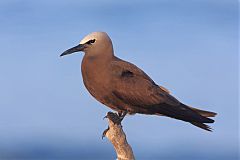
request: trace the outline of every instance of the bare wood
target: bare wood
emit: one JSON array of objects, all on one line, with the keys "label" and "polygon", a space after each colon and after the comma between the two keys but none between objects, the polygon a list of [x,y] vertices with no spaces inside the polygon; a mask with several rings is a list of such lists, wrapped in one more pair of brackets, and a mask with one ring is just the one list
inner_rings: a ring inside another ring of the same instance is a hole
[{"label": "bare wood", "polygon": [[120,160],[134,160],[135,158],[131,147],[128,143],[126,137],[126,136],[122,128],[121,123],[119,120],[119,116],[117,114],[110,112],[109,112],[106,117],[108,118],[109,128],[110,129],[106,130],[105,135],[113,145],[117,155],[117,159]]}]

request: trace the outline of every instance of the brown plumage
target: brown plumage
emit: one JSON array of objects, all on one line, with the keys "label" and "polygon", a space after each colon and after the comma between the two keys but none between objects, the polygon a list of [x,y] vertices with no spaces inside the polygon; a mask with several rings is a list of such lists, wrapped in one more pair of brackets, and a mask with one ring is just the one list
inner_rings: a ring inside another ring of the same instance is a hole
[{"label": "brown plumage", "polygon": [[92,96],[105,105],[120,113],[125,113],[134,114],[136,113],[152,115],[160,115],[184,121],[206,130],[211,131],[211,128],[204,123],[212,123],[215,121],[208,117],[214,117],[217,113],[202,110],[187,106],[179,101],[171,95],[169,91],[165,88],[156,84],[149,76],[136,66],[130,63],[116,57],[114,54],[111,40],[105,32],[94,32],[85,37],[78,46],[72,48],[64,52],[61,56],[79,51],[84,51],[85,53],[81,67],[83,80],[84,84]]}]

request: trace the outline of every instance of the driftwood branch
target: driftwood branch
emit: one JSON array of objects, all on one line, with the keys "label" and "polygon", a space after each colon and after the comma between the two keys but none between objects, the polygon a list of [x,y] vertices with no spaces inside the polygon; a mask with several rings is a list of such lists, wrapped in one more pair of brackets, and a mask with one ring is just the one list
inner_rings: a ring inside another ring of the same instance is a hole
[{"label": "driftwood branch", "polygon": [[108,118],[109,127],[106,131],[105,129],[104,133],[103,133],[113,145],[117,155],[117,159],[120,160],[133,160],[135,159],[134,156],[131,146],[129,145],[127,141],[126,136],[122,128],[121,121],[118,115],[114,113],[110,112],[109,111],[106,117]]}]

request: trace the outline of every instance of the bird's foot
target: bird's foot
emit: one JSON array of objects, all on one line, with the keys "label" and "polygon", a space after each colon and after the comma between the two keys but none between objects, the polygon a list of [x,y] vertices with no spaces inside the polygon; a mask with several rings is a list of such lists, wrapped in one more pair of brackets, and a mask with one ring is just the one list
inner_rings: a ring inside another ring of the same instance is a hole
[{"label": "bird's foot", "polygon": [[120,115],[116,113],[110,112],[108,112],[106,116],[103,118],[107,118],[113,122],[114,124],[121,125],[121,121],[123,120],[124,116],[123,117]]},{"label": "bird's foot", "polygon": [[[116,124],[121,126],[122,127],[121,123],[125,116],[126,116],[127,112],[117,112],[119,113],[108,112],[107,115],[102,119],[108,118],[111,122],[112,120],[112,122],[115,126]],[[109,129],[109,125],[108,128],[104,130],[104,132],[102,134],[102,140],[106,135],[106,134],[110,128]]]},{"label": "bird's foot", "polygon": [[[118,113],[108,112],[107,115],[102,119],[108,118],[111,122],[112,120],[112,122],[115,126],[116,124],[121,126],[122,128],[121,122],[126,114],[122,114]],[[104,132],[102,134],[102,140],[106,135],[106,134],[110,128],[109,129],[109,125],[108,128],[104,130]]]}]

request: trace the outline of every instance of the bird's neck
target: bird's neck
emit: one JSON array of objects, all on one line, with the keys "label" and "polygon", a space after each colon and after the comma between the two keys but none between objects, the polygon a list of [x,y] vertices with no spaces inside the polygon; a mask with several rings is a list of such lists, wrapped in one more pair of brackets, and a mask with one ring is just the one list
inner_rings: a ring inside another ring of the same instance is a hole
[{"label": "bird's neck", "polygon": [[114,58],[114,54],[112,53],[102,53],[98,54],[85,54],[83,60],[84,61],[86,61],[88,63],[98,63],[102,65],[103,65],[108,62],[112,60]]},{"label": "bird's neck", "polygon": [[85,54],[82,61],[82,65],[81,66],[84,71],[84,69],[87,70],[89,72],[97,72],[102,70],[102,68],[106,68],[109,63],[109,61],[110,63],[113,57],[112,55],[91,55]]}]

